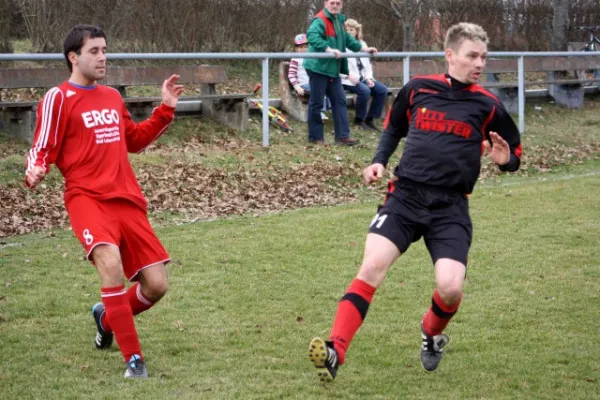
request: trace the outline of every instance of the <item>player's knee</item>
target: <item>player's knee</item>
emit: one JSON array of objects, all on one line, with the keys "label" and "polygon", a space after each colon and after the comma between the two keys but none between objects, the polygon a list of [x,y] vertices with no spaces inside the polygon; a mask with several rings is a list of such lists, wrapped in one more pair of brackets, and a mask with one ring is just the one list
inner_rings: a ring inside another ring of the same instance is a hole
[{"label": "player's knee", "polygon": [[92,259],[100,276],[103,285],[107,285],[111,284],[116,285],[122,284],[124,279],[124,275],[119,252],[108,246],[99,246],[92,252]]},{"label": "player's knee", "polygon": [[462,286],[458,284],[449,283],[447,284],[438,285],[437,289],[438,293],[442,299],[447,305],[451,305],[456,303],[461,300],[462,294]]},{"label": "player's knee", "polygon": [[152,301],[157,301],[163,297],[167,293],[168,289],[168,283],[166,279],[157,280],[148,282],[144,291],[148,294],[146,294]]},{"label": "player's knee", "polygon": [[366,282],[372,286],[377,287],[381,284],[385,277],[388,267],[381,262],[379,262],[375,259],[365,259],[361,267],[357,277],[362,280]]}]

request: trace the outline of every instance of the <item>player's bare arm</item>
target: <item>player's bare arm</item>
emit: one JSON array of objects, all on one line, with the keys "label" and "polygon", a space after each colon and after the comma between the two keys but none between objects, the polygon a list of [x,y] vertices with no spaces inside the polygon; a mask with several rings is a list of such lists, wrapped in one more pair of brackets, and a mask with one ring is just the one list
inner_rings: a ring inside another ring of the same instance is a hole
[{"label": "player's bare arm", "polygon": [[486,151],[491,160],[498,165],[506,165],[510,160],[510,148],[507,142],[496,132],[491,131],[489,135],[491,142],[487,140],[483,142]]},{"label": "player's bare arm", "polygon": [[164,81],[162,88],[162,103],[166,105],[174,108],[177,104],[179,97],[183,93],[184,89],[183,85],[177,84],[180,77],[179,75],[173,75]]},{"label": "player's bare arm", "polygon": [[383,177],[385,170],[385,166],[379,163],[375,163],[363,169],[363,174],[366,184],[370,184],[378,181]]}]

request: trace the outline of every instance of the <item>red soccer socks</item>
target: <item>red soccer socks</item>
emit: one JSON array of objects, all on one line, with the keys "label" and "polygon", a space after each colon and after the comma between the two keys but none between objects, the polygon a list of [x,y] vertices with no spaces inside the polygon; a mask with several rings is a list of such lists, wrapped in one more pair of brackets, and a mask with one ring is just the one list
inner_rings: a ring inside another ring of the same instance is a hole
[{"label": "red soccer socks", "polygon": [[132,311],[124,285],[114,287],[107,287],[101,288],[102,301],[105,307],[105,317],[107,325],[111,327],[118,345],[126,362],[135,354],[141,355],[141,348],[135,326]]},{"label": "red soccer socks", "polygon": [[361,326],[366,315],[376,289],[367,283],[358,279],[354,279],[350,285],[346,293],[340,301],[334,321],[329,340],[332,342],[337,353],[340,365],[344,363],[345,359],[345,354],[355,334]]},{"label": "red soccer socks", "polygon": [[441,334],[448,324],[450,320],[458,310],[460,303],[460,298],[455,304],[449,305],[445,304],[436,290],[434,290],[431,307],[424,316],[423,321],[423,328],[427,335],[434,336]]},{"label": "red soccer socks", "polygon": [[[134,283],[127,291],[126,295],[131,308],[132,313],[134,316],[139,314],[151,308],[155,304],[143,296],[141,289],[141,285],[138,283]],[[111,325],[107,318],[106,313],[102,316],[102,325],[105,331],[110,332],[112,331]]]}]

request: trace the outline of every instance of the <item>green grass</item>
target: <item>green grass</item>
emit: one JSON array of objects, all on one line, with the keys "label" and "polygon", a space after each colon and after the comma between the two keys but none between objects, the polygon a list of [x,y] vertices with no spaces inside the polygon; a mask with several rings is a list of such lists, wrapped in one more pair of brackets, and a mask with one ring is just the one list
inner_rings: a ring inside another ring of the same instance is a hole
[{"label": "green grass", "polygon": [[327,335],[338,301],[361,262],[365,231],[375,211],[375,203],[300,210],[259,217],[240,217],[157,229],[173,260],[170,269],[170,292],[159,305],[136,319],[152,380],[132,382],[123,380],[120,353],[115,349],[103,353],[93,349],[94,326],[88,308],[99,299],[97,276],[70,232],[61,231],[6,239],[0,246],[0,386],[1,398],[168,398],[265,399],[293,398],[382,399],[399,398],[422,399],[590,399],[598,396],[600,367],[600,293],[600,207],[600,165],[592,163],[545,175],[546,181],[536,177],[509,179],[480,185],[470,200],[475,233],[463,305],[447,331],[452,341],[437,372],[428,374],[420,368],[418,321],[428,305],[433,285],[431,264],[421,241],[396,263],[380,290],[335,382],[326,386],[318,382],[305,350],[312,335]]}]

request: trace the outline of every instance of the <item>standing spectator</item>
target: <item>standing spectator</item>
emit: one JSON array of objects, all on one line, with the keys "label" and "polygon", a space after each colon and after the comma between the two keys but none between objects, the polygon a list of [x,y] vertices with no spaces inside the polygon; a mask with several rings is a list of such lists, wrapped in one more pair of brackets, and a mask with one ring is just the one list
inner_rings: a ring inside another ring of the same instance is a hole
[{"label": "standing spectator", "polygon": [[309,100],[308,123],[308,138],[311,143],[320,144],[324,143],[323,122],[320,115],[325,94],[330,99],[332,107],[332,115],[334,122],[335,144],[352,146],[358,144],[359,140],[350,137],[350,131],[345,96],[341,81],[349,73],[348,66],[348,59],[339,57],[347,48],[353,51],[367,52],[373,54],[377,54],[377,49],[365,46],[359,42],[344,30],[345,16],[340,13],[343,5],[343,0],[325,0],[324,9],[319,12],[312,21],[307,33],[309,52],[323,53],[327,52],[335,55],[335,58],[306,58],[303,64],[307,71],[310,79],[311,95]]},{"label": "standing spectator", "polygon": [[[288,78],[290,83],[298,95],[302,97],[310,95],[310,87],[309,78],[305,68],[303,66],[304,58],[293,58],[290,62],[288,73]],[[306,34],[299,34],[294,37],[295,51],[298,53],[306,53],[308,46],[308,42]],[[329,101],[326,97],[322,108],[321,117],[323,121],[327,121],[328,117],[324,113],[330,105]]]},{"label": "standing spectator", "polygon": [[[372,130],[380,132],[379,128],[375,125],[374,120],[381,117],[388,90],[386,86],[379,82],[375,81],[371,64],[370,59],[366,57],[354,58],[355,57],[348,58],[349,73],[346,79],[342,79],[342,84],[344,89],[357,95],[355,109],[355,116],[354,125],[365,130]],[[346,30],[350,35],[356,39],[364,46],[367,46],[363,39],[363,34],[362,25],[353,19],[348,19],[345,24]],[[372,98],[371,104],[367,112],[367,109],[370,97]],[[352,52],[349,48],[347,52]]]},{"label": "standing spectator", "polygon": [[[95,346],[100,350],[111,346],[114,336],[126,363],[125,378],[147,378],[147,371],[134,321],[134,316],[151,308],[165,295],[168,287],[166,265],[171,259],[155,234],[147,218],[147,204],[128,159],[128,154],[141,152],[164,132],[174,117],[174,110],[184,87],[177,84],[178,75],[173,75],[165,81],[162,87],[162,102],[153,112],[150,118],[140,123],[133,122],[118,91],[96,83],[106,75],[106,35],[100,27],[88,25],[76,25],[67,35],[64,42],[64,55],[71,75],[69,79],[46,93],[38,108],[34,140],[26,161],[26,185],[33,190],[50,170],[50,164],[55,164],[65,179],[64,201],[74,233],[84,248],[88,259],[92,261],[99,275],[101,299],[91,310],[97,327]],[[136,282],[126,291],[123,278]]]}]

